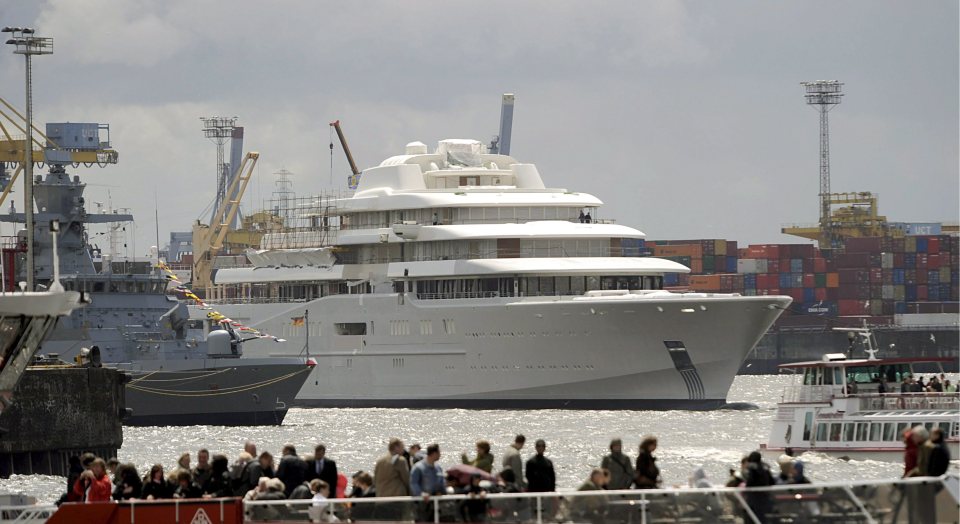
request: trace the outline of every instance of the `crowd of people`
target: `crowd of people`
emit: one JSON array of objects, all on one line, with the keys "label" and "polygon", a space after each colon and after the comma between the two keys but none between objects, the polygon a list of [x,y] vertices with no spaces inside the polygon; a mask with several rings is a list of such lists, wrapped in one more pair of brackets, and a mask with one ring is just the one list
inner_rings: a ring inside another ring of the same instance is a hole
[{"label": "crowd of people", "polygon": [[[552,460],[546,456],[547,442],[538,439],[534,445],[534,455],[524,461],[521,454],[527,439],[519,434],[496,461],[490,441],[478,440],[475,455],[460,454],[459,463],[443,469],[440,463],[442,454],[439,444],[406,446],[401,439],[390,439],[386,452],[374,463],[372,471],[358,471],[349,478],[339,470],[323,444],[315,445],[312,455],[300,456],[293,444],[284,445],[278,460],[269,451],[258,452],[256,444],[248,441],[231,464],[227,456],[199,449],[195,465],[189,452],[182,454],[171,472],[156,464],[142,477],[134,464],[102,459],[89,454],[72,458],[67,491],[60,500],[70,502],[140,499],[145,500],[239,497],[249,500],[312,500],[311,510],[323,512],[329,498],[412,497],[414,501],[429,501],[434,497],[455,493],[469,496],[454,509],[463,521],[482,522],[489,508],[487,493],[556,492],[556,471]],[[579,487],[578,491],[653,489],[662,487],[662,476],[656,460],[657,437],[642,437],[635,460],[624,450],[622,439],[612,439],[608,451]],[[905,432],[905,476],[941,476],[949,467],[950,457],[942,430],[917,426]],[[756,451],[742,458],[740,469],[731,469],[725,487],[758,487],[785,484],[809,484],[803,463],[789,452],[777,461],[778,472],[773,471]],[[409,516],[411,511],[430,512],[416,517],[432,521],[433,504],[418,504],[389,503],[383,504],[356,504],[351,508],[352,518],[394,519]],[[601,498],[576,497],[568,509],[589,520],[606,509]],[[757,516],[769,513],[772,500],[767,492],[747,492],[743,497]],[[695,469],[688,481],[691,488],[714,487],[702,467]]]}]

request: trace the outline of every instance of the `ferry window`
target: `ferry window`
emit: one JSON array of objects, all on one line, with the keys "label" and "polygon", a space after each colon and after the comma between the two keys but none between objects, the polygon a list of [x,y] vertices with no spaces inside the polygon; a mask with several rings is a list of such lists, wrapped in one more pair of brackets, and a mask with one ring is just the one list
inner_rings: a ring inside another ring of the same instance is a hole
[{"label": "ferry window", "polygon": [[806,441],[810,441],[811,432],[811,428],[813,420],[813,412],[806,412],[805,416],[803,432],[802,436],[802,440]]},{"label": "ferry window", "polygon": [[883,441],[893,441],[897,440],[896,435],[895,427],[893,423],[883,423]]},{"label": "ferry window", "polygon": [[882,424],[878,423],[870,423],[870,431],[869,440],[874,441],[880,441],[882,436],[881,433]]},{"label": "ferry window", "polygon": [[845,424],[844,433],[844,441],[854,441],[855,431],[855,424],[849,423],[851,424]]},{"label": "ferry window", "polygon": [[336,334],[353,336],[360,335],[366,335],[367,328],[366,323],[335,323],[334,325]]},{"label": "ferry window", "polygon": [[837,367],[833,368],[834,382],[832,382],[836,385],[843,385],[843,372],[842,368]]},{"label": "ferry window", "polygon": [[612,290],[617,289],[617,284],[616,277],[605,276],[601,278],[601,289],[606,290]]},{"label": "ferry window", "polygon": [[822,375],[822,384],[825,385],[833,385],[833,374],[829,372],[831,371],[828,369],[823,370],[825,371]]},{"label": "ferry window", "polygon": [[817,426],[817,441],[825,441],[827,437],[828,424],[822,423]]},{"label": "ferry window", "polygon": [[856,430],[856,441],[864,441],[868,440],[869,427],[869,423],[857,423]]},{"label": "ferry window", "polygon": [[832,423],[830,426],[830,436],[829,441],[840,441],[841,439],[842,428],[842,424],[838,423]]},{"label": "ferry window", "polygon": [[804,368],[803,384],[809,386],[816,384],[816,368]]},{"label": "ferry window", "polygon": [[909,427],[907,423],[898,423],[896,427],[896,430],[894,440],[900,440],[905,430]]},{"label": "ferry window", "polygon": [[952,425],[948,422],[941,422],[937,425],[941,430],[943,433],[944,437],[950,437],[950,425]]}]

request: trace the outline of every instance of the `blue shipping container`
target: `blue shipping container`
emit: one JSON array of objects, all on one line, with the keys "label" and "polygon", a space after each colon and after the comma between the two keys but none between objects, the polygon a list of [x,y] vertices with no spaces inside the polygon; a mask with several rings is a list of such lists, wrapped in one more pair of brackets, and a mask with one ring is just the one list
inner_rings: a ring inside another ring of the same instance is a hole
[{"label": "blue shipping container", "polygon": [[940,274],[938,270],[932,270],[928,272],[928,285],[940,284]]},{"label": "blue shipping container", "polygon": [[917,299],[917,290],[916,285],[906,285],[905,288],[905,300],[909,302],[915,302]]},{"label": "blue shipping container", "polygon": [[803,273],[803,259],[791,259],[790,264],[790,272],[795,273]]},{"label": "blue shipping container", "polygon": [[906,302],[898,301],[899,302],[895,302],[894,307],[895,314],[906,314],[907,312]]},{"label": "blue shipping container", "polygon": [[791,273],[779,273],[779,287],[782,289],[788,289],[793,287],[792,282]]},{"label": "blue shipping container", "polygon": [[893,285],[903,285],[905,281],[905,269],[893,269]]},{"label": "blue shipping container", "polygon": [[804,302],[812,302],[816,300],[815,289],[813,288],[803,288],[803,298]]},{"label": "blue shipping container", "polygon": [[928,237],[917,237],[916,242],[916,248],[918,253],[928,253]]},{"label": "blue shipping container", "polygon": [[904,256],[904,264],[905,268],[910,269],[914,269],[916,266],[916,253],[906,253]]},{"label": "blue shipping container", "polygon": [[939,289],[940,289],[939,294],[940,297],[939,300],[946,301],[950,300],[951,290],[951,284],[940,284]]},{"label": "blue shipping container", "polygon": [[928,301],[940,301],[940,285],[928,285]]},{"label": "blue shipping container", "polygon": [[737,263],[738,259],[736,257],[727,255],[726,260],[726,267],[725,269],[727,273],[737,273]]}]

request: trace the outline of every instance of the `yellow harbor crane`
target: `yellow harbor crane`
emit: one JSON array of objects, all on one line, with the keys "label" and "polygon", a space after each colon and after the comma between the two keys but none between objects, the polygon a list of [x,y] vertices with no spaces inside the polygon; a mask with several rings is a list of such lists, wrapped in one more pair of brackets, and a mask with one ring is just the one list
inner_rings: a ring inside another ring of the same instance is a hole
[{"label": "yellow harbor crane", "polygon": [[[193,246],[194,252],[192,285],[195,292],[203,293],[205,297],[210,298],[212,293],[212,274],[217,256],[221,253],[230,232],[230,227],[239,210],[240,203],[259,157],[258,152],[248,152],[244,158],[226,192],[227,197],[215,211],[210,225],[202,224],[198,221],[193,225]],[[244,238],[241,243],[252,245],[260,239]]]},{"label": "yellow harbor crane", "polygon": [[[46,133],[40,131],[36,126],[31,126],[35,134],[31,146],[31,157],[34,164],[104,166],[118,163],[118,153],[109,144],[109,126],[104,124],[74,123],[51,123],[47,125]],[[0,199],[0,206],[4,203],[21,172],[26,154],[26,117],[4,99],[0,97],[0,158],[0,162],[16,167],[12,176],[6,181]],[[102,130],[106,130],[107,138],[102,142],[99,135]],[[12,135],[11,129],[18,133]]]}]

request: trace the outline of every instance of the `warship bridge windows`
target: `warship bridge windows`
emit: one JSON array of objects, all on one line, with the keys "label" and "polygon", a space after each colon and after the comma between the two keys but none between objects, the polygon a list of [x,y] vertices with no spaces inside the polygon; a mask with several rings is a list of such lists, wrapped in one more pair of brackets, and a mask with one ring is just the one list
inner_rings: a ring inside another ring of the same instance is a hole
[{"label": "warship bridge windows", "polygon": [[337,335],[348,336],[361,336],[367,334],[367,324],[363,321],[358,323],[334,323],[335,331]]}]

